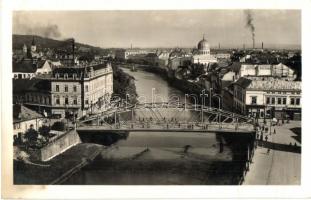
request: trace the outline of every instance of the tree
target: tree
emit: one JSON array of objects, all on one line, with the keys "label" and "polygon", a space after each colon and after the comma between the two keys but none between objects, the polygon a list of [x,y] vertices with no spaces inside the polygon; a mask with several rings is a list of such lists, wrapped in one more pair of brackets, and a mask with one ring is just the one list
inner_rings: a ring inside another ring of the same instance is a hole
[{"label": "tree", "polygon": [[28,140],[26,141],[33,142],[37,141],[38,136],[38,132],[33,128],[33,125],[30,125],[30,128],[26,131],[25,136],[25,138]]},{"label": "tree", "polygon": [[66,129],[65,123],[58,121],[54,123],[51,128],[52,130],[61,131],[65,131]]},{"label": "tree", "polygon": [[51,128],[45,125],[41,126],[43,127],[40,127],[38,131],[39,131],[39,134],[45,137],[48,137],[49,135],[50,129]]}]

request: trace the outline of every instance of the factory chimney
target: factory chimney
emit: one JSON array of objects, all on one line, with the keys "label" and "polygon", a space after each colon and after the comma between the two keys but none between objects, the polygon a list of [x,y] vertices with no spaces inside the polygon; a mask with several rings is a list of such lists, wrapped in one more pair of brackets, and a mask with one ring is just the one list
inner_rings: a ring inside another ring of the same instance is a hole
[{"label": "factory chimney", "polygon": [[219,42],[218,48],[220,49],[220,44]]},{"label": "factory chimney", "polygon": [[262,50],[263,48],[264,50],[264,46],[263,45],[264,45],[262,41]]},{"label": "factory chimney", "polygon": [[243,44],[243,50],[245,50],[245,44]]},{"label": "factory chimney", "polygon": [[255,38],[253,38],[253,49],[255,49]]}]

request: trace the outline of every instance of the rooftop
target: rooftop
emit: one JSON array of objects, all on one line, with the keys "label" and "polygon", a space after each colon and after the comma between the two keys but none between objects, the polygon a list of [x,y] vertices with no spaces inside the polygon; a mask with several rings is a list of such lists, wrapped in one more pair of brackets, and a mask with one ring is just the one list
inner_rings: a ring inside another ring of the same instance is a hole
[{"label": "rooftop", "polygon": [[34,61],[31,59],[25,59],[23,60],[18,62],[14,62],[14,60],[12,64],[13,68],[13,72],[33,73],[35,73],[38,68],[42,68],[46,60],[42,60]]},{"label": "rooftop", "polygon": [[271,77],[265,78],[252,77],[244,78],[246,77],[242,77],[236,81],[235,84],[237,84],[244,88],[250,89],[253,90],[272,90],[270,91],[279,90],[301,90],[301,82],[299,81],[288,81],[283,79],[279,79]]},{"label": "rooftop", "polygon": [[18,104],[14,104],[16,105],[13,105],[13,120],[14,122],[23,121],[31,120],[33,119],[45,117],[43,115],[35,111],[28,108],[23,105]]}]

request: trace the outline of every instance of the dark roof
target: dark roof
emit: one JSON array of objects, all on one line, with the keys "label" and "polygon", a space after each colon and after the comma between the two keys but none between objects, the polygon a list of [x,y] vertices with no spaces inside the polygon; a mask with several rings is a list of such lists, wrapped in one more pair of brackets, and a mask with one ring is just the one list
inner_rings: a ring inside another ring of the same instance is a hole
[{"label": "dark roof", "polygon": [[92,67],[94,71],[104,68],[108,67],[106,63],[101,63],[103,64],[99,64],[85,67],[61,67],[54,69],[53,74],[59,73],[60,74],[69,73],[67,74],[72,74],[74,73],[79,74],[85,71],[85,69],[88,73],[89,72],[91,68]]},{"label": "dark roof", "polygon": [[23,105],[18,104],[14,104],[16,105],[13,105],[13,120],[14,122],[21,121],[25,121],[44,117],[43,115],[35,111],[28,108]]},{"label": "dark roof", "polygon": [[38,68],[42,68],[46,60],[42,60],[34,61],[30,59],[24,59],[18,62],[14,62],[13,60],[13,72],[33,73],[35,73]]},{"label": "dark roof", "polygon": [[241,67],[241,63],[239,62],[233,62],[229,67],[232,71],[237,73],[238,72],[239,72]]},{"label": "dark roof", "polygon": [[37,69],[36,64],[34,64],[32,60],[28,59],[24,59],[26,60],[23,60],[19,62],[14,62],[13,60],[13,72],[18,72],[31,73],[35,73]]},{"label": "dark roof", "polygon": [[247,87],[251,84],[252,80],[242,77],[238,79],[234,84],[236,84],[242,87],[242,88],[246,88]]},{"label": "dark roof", "polygon": [[144,57],[151,58],[157,57],[157,54],[155,53],[149,53]]},{"label": "dark roof", "polygon": [[46,92],[50,91],[51,87],[50,81],[48,80],[44,80],[38,79],[32,78],[34,79],[13,79],[13,94],[17,94],[26,92],[27,91],[39,91]]},{"label": "dark roof", "polygon": [[83,72],[84,70],[84,68],[80,67],[58,67],[60,68],[56,68],[53,70],[53,74],[59,73],[60,74],[66,73],[70,74],[74,73],[78,73],[78,74]]}]

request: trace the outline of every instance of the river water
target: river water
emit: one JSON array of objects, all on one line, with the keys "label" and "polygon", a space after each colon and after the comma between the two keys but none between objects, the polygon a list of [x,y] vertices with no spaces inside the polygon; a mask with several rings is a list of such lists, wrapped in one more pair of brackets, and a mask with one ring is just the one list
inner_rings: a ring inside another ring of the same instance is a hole
[{"label": "river water", "polygon": [[[203,185],[237,184],[243,170],[244,156],[244,150],[241,144],[245,138],[233,138],[220,133],[209,133],[157,132],[130,132],[109,148],[105,150],[89,165],[83,168],[67,180],[64,184],[83,184],[124,185]],[[139,100],[141,103],[154,101],[155,102],[177,99],[181,102],[185,102],[185,95],[180,91],[172,87],[163,79],[159,76],[155,74],[143,71],[132,72],[124,67],[123,70],[134,77]],[[191,113],[194,115],[198,113]]]}]

